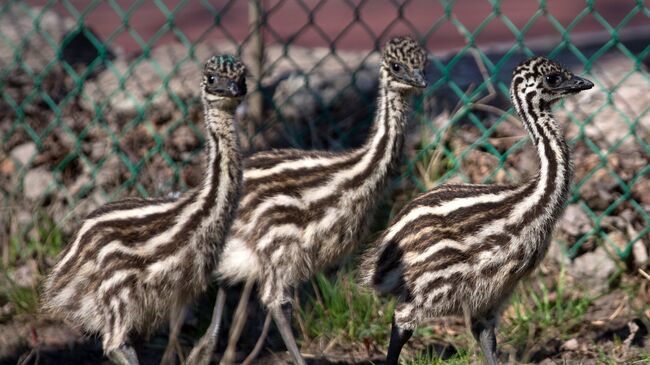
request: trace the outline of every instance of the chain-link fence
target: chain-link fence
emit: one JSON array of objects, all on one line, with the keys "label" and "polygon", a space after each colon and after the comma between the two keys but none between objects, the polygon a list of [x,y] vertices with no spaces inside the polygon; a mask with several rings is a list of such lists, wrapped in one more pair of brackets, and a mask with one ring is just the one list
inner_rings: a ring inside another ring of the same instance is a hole
[{"label": "chain-link fence", "polygon": [[427,45],[431,54],[427,75],[431,86],[416,100],[407,138],[407,156],[395,204],[442,181],[514,182],[536,173],[536,159],[509,105],[508,85],[512,68],[525,57],[544,53],[595,81],[596,89],[562,104],[557,111],[573,146],[576,169],[572,199],[555,238],[574,256],[603,243],[625,260],[634,249],[650,246],[650,78],[647,71],[650,48],[650,9],[644,0],[560,1],[430,1],[298,0],[182,1],[176,2],[114,1],[7,1],[0,5],[0,123],[1,137],[0,160],[1,202],[0,231],[5,263],[21,245],[56,226],[68,234],[87,212],[105,202],[129,195],[158,196],[188,189],[200,180],[203,137],[198,92],[201,63],[214,53],[229,52],[240,54],[251,70],[251,93],[240,111],[243,146],[247,152],[285,146],[339,150],[360,144],[372,120],[377,83],[378,56],[376,51],[391,35],[411,33]]}]

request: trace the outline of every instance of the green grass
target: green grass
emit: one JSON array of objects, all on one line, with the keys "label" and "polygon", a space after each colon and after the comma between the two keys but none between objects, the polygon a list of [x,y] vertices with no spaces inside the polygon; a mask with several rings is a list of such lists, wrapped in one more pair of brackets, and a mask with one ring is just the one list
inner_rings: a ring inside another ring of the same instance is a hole
[{"label": "green grass", "polygon": [[11,236],[9,240],[10,246],[9,267],[22,263],[29,259],[35,259],[42,269],[44,265],[45,259],[56,257],[63,247],[64,241],[64,236],[60,228],[54,222],[51,217],[43,213],[35,213],[33,222],[25,228],[23,234]]},{"label": "green grass", "polygon": [[14,316],[29,316],[38,313],[39,309],[39,292],[37,287],[27,287],[19,286],[9,278],[9,275],[5,273],[4,279],[5,284],[0,284],[0,303],[12,303],[12,312],[9,318],[0,318],[0,323]]},{"label": "green grass", "polygon": [[[395,302],[383,300],[370,291],[356,284],[354,273],[341,271],[331,279],[322,274],[318,275],[315,280],[317,291],[309,300],[297,309],[296,314],[303,330],[303,340],[342,338],[340,343],[371,344],[384,349],[388,341]],[[567,289],[567,281],[564,270],[560,270],[559,275],[550,280],[540,278],[527,280],[514,294],[509,307],[504,313],[499,332],[502,343],[515,348],[524,360],[529,356],[529,352],[536,344],[556,338],[566,340],[574,336],[593,299],[585,296],[581,291]],[[445,342],[462,351],[443,363],[462,364],[474,361],[477,354],[462,352],[475,349],[474,339],[464,333],[459,333],[460,338],[448,338],[435,333],[427,326],[418,327],[414,338],[420,338],[420,343],[426,343],[430,338]],[[436,364],[443,361],[435,354],[424,352],[405,363],[414,365],[419,363]]]},{"label": "green grass", "polygon": [[[2,322],[10,320],[15,316],[31,316],[39,312],[40,282],[41,275],[49,269],[48,263],[58,255],[64,245],[64,235],[60,229],[48,215],[37,211],[32,222],[24,229],[22,234],[13,235],[9,239],[9,249],[8,262],[0,264],[0,303],[0,307],[10,303],[11,312],[4,314],[4,318],[0,318]],[[23,265],[28,265],[36,263],[35,282],[32,286],[22,286],[15,282],[10,274],[15,270]]]},{"label": "green grass", "polygon": [[344,340],[360,343],[367,341],[375,342],[383,345],[388,340],[394,307],[394,301],[384,301],[380,299],[370,291],[358,285],[353,274],[349,272],[339,272],[333,280],[329,280],[324,274],[317,275],[315,279],[317,291],[301,308],[297,308],[296,314],[304,325],[304,335],[308,339],[324,338],[332,339],[340,336]]},{"label": "green grass", "polygon": [[571,337],[574,333],[574,328],[579,325],[593,299],[576,290],[567,291],[565,271],[561,269],[557,279],[552,281],[550,288],[542,279],[530,280],[522,285],[518,291],[514,294],[509,308],[504,314],[500,331],[502,336],[510,344],[525,354],[528,349],[536,343],[540,343],[544,338],[558,338],[565,340]]},{"label": "green grass", "polygon": [[410,359],[402,359],[400,364],[407,365],[460,365],[471,364],[481,360],[476,357],[473,353],[462,350],[447,358],[443,358],[437,354],[427,351],[422,351],[416,358]]}]

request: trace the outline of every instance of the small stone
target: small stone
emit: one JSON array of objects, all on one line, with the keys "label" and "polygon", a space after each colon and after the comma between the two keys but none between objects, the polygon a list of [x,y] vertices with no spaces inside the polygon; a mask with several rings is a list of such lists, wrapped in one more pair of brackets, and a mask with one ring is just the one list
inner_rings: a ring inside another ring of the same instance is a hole
[{"label": "small stone", "polygon": [[36,263],[34,260],[30,260],[25,264],[20,266],[8,274],[11,280],[15,285],[21,287],[31,287],[36,285],[37,281],[38,271]]},{"label": "small stone", "polygon": [[634,194],[634,198],[640,202],[644,205],[650,205],[650,194],[648,193],[650,190],[650,179],[643,176],[636,182],[632,188]]},{"label": "small stone", "polygon": [[100,206],[104,204],[106,200],[102,198],[100,192],[96,192],[91,195],[79,201],[74,210],[74,217],[69,215],[67,212],[65,219],[67,219],[71,222],[67,226],[74,226],[73,230],[77,228],[73,222],[77,221],[78,222]]},{"label": "small stone", "polygon": [[623,233],[619,231],[613,231],[607,235],[609,241],[615,245],[621,252],[625,251],[628,247],[628,245],[629,241],[627,236]]},{"label": "small stone", "polygon": [[90,157],[95,161],[111,153],[109,143],[107,140],[101,140],[95,141],[90,143]]},{"label": "small stone", "polygon": [[198,146],[199,140],[190,127],[186,126],[182,126],[175,130],[172,136],[172,142],[173,146],[181,151],[186,151],[194,149]]},{"label": "small stone", "polygon": [[36,168],[38,169],[33,169],[27,172],[24,179],[24,184],[23,189],[25,197],[31,200],[36,200],[42,197],[47,190],[48,186],[53,182],[53,178],[49,171],[44,168]]},{"label": "small stone", "polygon": [[3,317],[11,315],[14,310],[14,304],[11,302],[9,302],[4,305],[0,307],[0,317]]},{"label": "small stone", "polygon": [[608,254],[604,247],[600,246],[595,250],[584,254],[576,258],[568,268],[569,273],[584,285],[584,287],[594,294],[598,294],[607,288],[608,278],[613,275],[616,269],[616,263]]},{"label": "small stone", "polygon": [[92,183],[90,177],[86,174],[82,174],[81,176],[77,177],[73,184],[72,183],[68,189],[70,194],[74,196],[78,194],[81,190],[85,188]]},{"label": "small stone", "polygon": [[579,345],[578,340],[574,338],[564,342],[564,344],[562,346],[563,349],[569,351],[574,351],[578,349]]},{"label": "small stone", "polygon": [[563,266],[566,266],[571,264],[569,257],[566,253],[562,248],[561,243],[554,240],[551,245],[549,245],[548,251],[546,257]]},{"label": "small stone", "polygon": [[625,218],[623,218],[624,211],[618,216],[607,216],[602,218],[601,222],[601,226],[607,227],[611,227],[615,229],[621,229],[625,228],[629,219]]},{"label": "small stone", "polygon": [[15,167],[15,163],[10,159],[5,159],[1,161],[0,162],[0,174],[9,175],[10,175],[14,174],[16,169]]},{"label": "small stone", "polygon": [[645,268],[649,261],[648,252],[647,248],[643,240],[638,240],[633,244],[632,251],[635,267],[640,268]]},{"label": "small stone", "polygon": [[[634,221],[636,216],[635,212],[631,209],[625,209],[624,211],[620,213],[620,217],[626,221],[629,222]],[[629,225],[625,224],[624,227]]]},{"label": "small stone", "polygon": [[590,230],[591,226],[591,222],[588,216],[578,204],[570,204],[566,209],[564,214],[561,219],[559,223],[559,228],[567,233],[572,236],[578,236],[582,234],[586,233]]},{"label": "small stone", "polygon": [[18,226],[24,226],[29,224],[34,221],[34,218],[31,211],[24,207],[22,207],[23,209],[16,211],[12,216]]},{"label": "small stone", "polygon": [[21,164],[21,166],[25,166],[36,153],[37,151],[36,144],[32,142],[28,142],[17,146],[11,150],[10,154],[13,159]]},{"label": "small stone", "polygon": [[34,260],[29,260],[27,263],[18,267],[8,274],[15,284],[22,287],[34,286],[37,282],[38,271],[36,263]]},{"label": "small stone", "polygon": [[122,163],[119,157],[115,154],[111,154],[102,166],[100,171],[96,174],[95,179],[95,184],[98,186],[104,187],[113,185],[119,182],[119,180]]}]

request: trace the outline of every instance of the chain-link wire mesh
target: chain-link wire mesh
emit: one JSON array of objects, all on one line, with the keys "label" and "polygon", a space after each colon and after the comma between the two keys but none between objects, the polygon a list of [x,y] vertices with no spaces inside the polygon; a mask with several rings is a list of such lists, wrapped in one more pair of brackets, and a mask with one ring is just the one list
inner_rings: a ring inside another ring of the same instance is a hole
[{"label": "chain-link wire mesh", "polygon": [[596,89],[559,105],[557,113],[573,146],[576,172],[570,204],[556,236],[571,257],[604,242],[623,258],[629,257],[635,245],[649,245],[650,219],[650,78],[647,71],[650,48],[650,9],[645,1],[462,1],[267,0],[235,1],[124,2],[126,1],[7,1],[0,5],[0,128],[1,132],[0,167],[2,210],[0,238],[15,245],[41,228],[43,216],[68,233],[87,212],[105,202],[129,195],[158,196],[185,190],[200,179],[203,138],[198,88],[201,63],[214,53],[228,52],[240,54],[251,70],[251,93],[240,111],[243,146],[248,153],[273,147],[291,147],[339,150],[360,144],[372,119],[377,83],[378,56],[376,51],[391,35],[412,33],[432,51],[427,75],[431,86],[416,100],[407,140],[407,154],[396,204],[443,181],[513,183],[536,173],[536,159],[509,105],[508,85],[512,68],[525,57],[543,52],[596,82]]}]

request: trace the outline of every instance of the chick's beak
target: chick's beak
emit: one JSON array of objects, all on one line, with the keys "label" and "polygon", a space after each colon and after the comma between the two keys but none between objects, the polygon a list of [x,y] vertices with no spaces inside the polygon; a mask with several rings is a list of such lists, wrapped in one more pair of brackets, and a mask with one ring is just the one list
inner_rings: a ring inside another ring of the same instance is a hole
[{"label": "chick's beak", "polygon": [[216,95],[230,97],[236,97],[241,96],[242,92],[241,88],[234,81],[221,77],[217,77],[212,84],[206,84],[205,91],[211,94]]},{"label": "chick's beak", "polygon": [[424,88],[427,86],[427,82],[424,75],[423,70],[419,69],[414,69],[411,73],[410,77],[410,81],[413,85],[417,87]]},{"label": "chick's beak", "polygon": [[590,81],[581,77],[573,75],[571,78],[563,82],[559,87],[559,89],[564,90],[575,92],[591,89],[595,85]]},{"label": "chick's beak", "polygon": [[232,96],[239,96],[240,94],[240,89],[238,85],[233,81],[232,81],[228,83],[228,88]]}]

